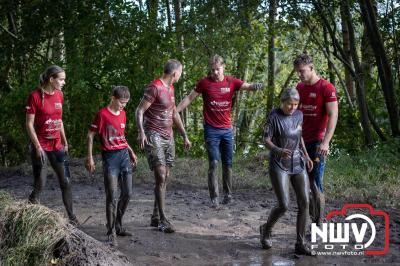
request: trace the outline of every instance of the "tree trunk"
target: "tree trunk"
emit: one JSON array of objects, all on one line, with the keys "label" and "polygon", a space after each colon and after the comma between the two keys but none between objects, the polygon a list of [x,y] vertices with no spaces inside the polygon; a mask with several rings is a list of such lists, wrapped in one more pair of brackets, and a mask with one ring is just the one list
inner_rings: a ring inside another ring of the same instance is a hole
[{"label": "tree trunk", "polygon": [[[364,29],[364,32],[362,37],[361,50],[362,60],[361,65],[363,73],[363,82],[365,87],[365,91],[371,91],[373,86],[374,80],[372,76],[373,64],[373,59],[374,55],[370,43],[367,38],[366,29]],[[368,117],[373,128],[376,132],[382,141],[386,140],[386,138],[381,130],[379,126],[376,122],[373,116],[372,112],[370,108],[367,108]]]},{"label": "tree trunk", "polygon": [[330,45],[327,34],[327,30],[325,26],[323,28],[324,44],[325,52],[327,60],[328,69],[329,77],[329,81],[334,85],[336,85],[334,69],[333,68],[333,63],[331,59],[331,55],[329,47],[330,47]]},{"label": "tree trunk", "polygon": [[377,65],[378,71],[387,108],[388,112],[393,136],[400,136],[399,119],[399,114],[396,100],[396,96],[394,90],[392,73],[391,68],[384,46],[379,30],[378,26],[374,7],[371,0],[358,0],[361,9],[362,17],[365,27],[366,27],[368,36],[373,49]]},{"label": "tree trunk", "polygon": [[364,84],[362,67],[358,58],[356,43],[352,18],[349,8],[348,4],[348,0],[344,0],[343,3],[344,12],[349,32],[349,41],[351,54],[353,61],[355,69],[356,74],[358,78],[356,84],[356,89],[358,105],[359,105],[360,115],[361,122],[364,134],[365,144],[368,146],[372,146],[374,142],[372,136],[372,134],[369,123],[367,103],[365,97],[365,88]]},{"label": "tree trunk", "polygon": [[172,32],[172,24],[171,13],[170,2],[169,0],[165,0],[166,12],[167,16],[167,20],[168,24],[167,23],[168,28],[168,32]]},{"label": "tree trunk", "polygon": [[[185,58],[184,53],[185,47],[183,31],[182,18],[182,0],[174,0],[175,22],[176,33],[177,43],[179,53],[178,57],[182,64],[183,66],[185,63]],[[181,96],[179,100],[182,100],[182,96],[187,94],[186,87],[186,83],[185,79],[183,79],[181,84],[182,84],[179,90]],[[182,119],[185,126],[189,125],[188,124],[189,113],[189,109],[187,108],[183,111],[183,115]],[[185,77],[185,75],[182,76]]]},{"label": "tree trunk", "polygon": [[270,0],[269,2],[268,33],[269,38],[268,45],[268,78],[267,87],[268,91],[267,102],[267,108],[266,113],[269,113],[273,106],[274,95],[275,85],[275,78],[274,80],[275,72],[275,19],[277,11],[277,4],[278,0]]},{"label": "tree trunk", "polygon": [[[345,18],[343,7],[343,5],[340,5],[341,22],[342,30],[342,36],[344,55],[344,60],[348,61],[350,63],[349,64],[353,66],[350,50],[349,38],[349,34],[347,24]],[[345,77],[345,81],[348,93],[349,93],[352,104],[356,99],[355,85],[354,87],[354,80],[351,75],[349,70],[345,67],[344,69]]]}]

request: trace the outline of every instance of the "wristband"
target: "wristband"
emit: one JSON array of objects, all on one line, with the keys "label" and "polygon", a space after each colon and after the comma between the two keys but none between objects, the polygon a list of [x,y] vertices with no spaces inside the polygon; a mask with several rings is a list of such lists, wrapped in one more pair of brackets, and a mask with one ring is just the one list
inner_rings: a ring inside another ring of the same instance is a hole
[{"label": "wristband", "polygon": [[263,88],[263,84],[261,83],[254,83],[253,85],[253,89],[256,90],[261,90]]}]

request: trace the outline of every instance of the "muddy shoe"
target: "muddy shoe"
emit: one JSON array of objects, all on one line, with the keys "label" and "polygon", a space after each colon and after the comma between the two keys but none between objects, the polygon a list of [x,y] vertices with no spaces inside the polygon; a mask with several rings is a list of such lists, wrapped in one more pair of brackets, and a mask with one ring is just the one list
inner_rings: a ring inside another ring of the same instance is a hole
[{"label": "muddy shoe", "polygon": [[229,204],[233,202],[233,200],[232,195],[225,195],[223,200],[222,203],[222,204],[226,205],[224,204]]},{"label": "muddy shoe", "polygon": [[106,237],[108,237],[107,243],[111,246],[116,247],[118,246],[116,234],[115,233],[111,233],[113,234],[110,234]]},{"label": "muddy shoe", "polygon": [[153,227],[157,227],[159,226],[159,222],[160,222],[158,217],[153,217],[152,215],[151,220],[150,226]]},{"label": "muddy shoe", "polygon": [[265,225],[261,225],[260,228],[260,241],[263,249],[270,249],[272,247],[271,232],[272,231],[268,231]]},{"label": "muddy shoe", "polygon": [[158,226],[159,231],[166,233],[173,233],[175,232],[175,228],[173,226],[169,221],[165,220],[163,221],[161,221]]},{"label": "muddy shoe", "polygon": [[122,228],[122,229],[116,231],[116,235],[119,236],[123,237],[128,236],[132,236],[132,233],[128,232],[126,229]]},{"label": "muddy shoe", "polygon": [[29,196],[28,201],[29,203],[34,204],[39,204],[39,200],[35,197]]},{"label": "muddy shoe", "polygon": [[212,198],[211,201],[211,207],[214,208],[218,208],[219,206],[219,200],[217,196],[216,198]]},{"label": "muddy shoe", "polygon": [[316,254],[315,252],[310,250],[305,244],[296,243],[295,248],[295,255],[299,256],[303,255],[308,256],[316,256]]},{"label": "muddy shoe", "polygon": [[74,226],[77,227],[81,226],[80,225],[79,221],[75,215],[73,218],[69,218],[69,223]]}]

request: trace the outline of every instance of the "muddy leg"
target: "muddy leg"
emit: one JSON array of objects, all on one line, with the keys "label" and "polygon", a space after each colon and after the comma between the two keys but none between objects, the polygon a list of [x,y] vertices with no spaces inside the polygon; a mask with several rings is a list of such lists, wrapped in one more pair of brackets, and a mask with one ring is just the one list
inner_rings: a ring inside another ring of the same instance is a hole
[{"label": "muddy leg", "polygon": [[208,185],[210,197],[213,201],[213,199],[218,199],[219,195],[218,183],[218,179],[216,175],[218,161],[216,160],[212,160],[214,161],[209,161],[208,178]]},{"label": "muddy leg", "polygon": [[296,228],[297,238],[297,244],[304,245],[305,233],[307,222],[308,211],[309,201],[309,182],[308,177],[305,171],[296,175],[292,176],[291,181],[293,187],[296,194],[298,209]]},{"label": "muddy leg", "polygon": [[223,185],[224,199],[222,203],[225,204],[227,204],[231,202],[232,200],[232,167],[227,165],[223,165],[223,175],[222,173],[223,179]]},{"label": "muddy leg", "polygon": [[155,198],[157,203],[159,214],[160,220],[166,220],[166,217],[164,212],[165,206],[165,198],[166,178],[166,166],[162,165],[157,165],[154,170],[156,187],[155,188]]},{"label": "muddy leg", "polygon": [[33,185],[33,189],[28,199],[30,203],[34,203],[35,204],[39,203],[39,201],[40,195],[45,185],[47,177],[47,162],[48,158],[46,152],[45,161],[43,165],[40,159],[41,158],[37,158],[35,149],[31,147],[31,156],[33,173],[34,181]]},{"label": "muddy leg", "polygon": [[268,218],[267,223],[263,224],[260,228],[260,240],[263,248],[268,249],[272,247],[271,234],[272,229],[275,224],[282,215],[287,211],[289,202],[289,175],[284,172],[279,170],[280,169],[272,168],[270,170],[270,177],[272,185],[278,201],[278,205],[272,209]]},{"label": "muddy leg", "polygon": [[66,160],[64,151],[58,151],[54,152],[50,152],[49,159],[51,165],[56,173],[59,182],[62,195],[63,202],[67,212],[70,221],[75,222],[77,219],[73,212],[73,202],[72,195],[71,182],[69,174],[70,173],[68,163]]},{"label": "muddy leg", "polygon": [[110,172],[110,173],[107,172],[104,177],[105,190],[106,194],[106,208],[107,230],[107,235],[110,235],[115,234],[115,223],[117,204],[117,187],[118,183],[117,179],[118,175],[115,173]]},{"label": "muddy leg", "polygon": [[121,234],[125,232],[122,226],[122,219],[125,212],[127,208],[129,202],[132,195],[132,170],[128,168],[127,167],[120,175],[120,179],[119,181],[121,192],[118,203],[117,208],[116,222],[115,226],[117,233],[117,234]]}]

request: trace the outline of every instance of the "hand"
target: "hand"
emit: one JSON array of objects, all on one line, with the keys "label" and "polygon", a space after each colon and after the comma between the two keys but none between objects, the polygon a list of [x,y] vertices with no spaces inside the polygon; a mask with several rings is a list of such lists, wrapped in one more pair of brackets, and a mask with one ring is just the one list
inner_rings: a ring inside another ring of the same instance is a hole
[{"label": "hand", "polygon": [[138,139],[139,145],[141,147],[139,148],[143,150],[146,144],[148,144],[147,138],[144,132],[139,132]]},{"label": "hand", "polygon": [[260,90],[264,88],[264,85],[261,83],[254,83],[253,85],[253,89],[256,90]]},{"label": "hand", "polygon": [[184,150],[187,151],[191,148],[191,143],[187,137],[185,137],[184,142]]},{"label": "hand", "polygon": [[69,149],[68,144],[64,144],[64,151],[67,156],[69,153]]},{"label": "hand", "polygon": [[135,167],[136,166],[138,162],[136,154],[132,151],[134,150],[129,149],[129,156],[133,167]]},{"label": "hand", "polygon": [[90,174],[94,172],[95,168],[95,164],[93,158],[94,157],[87,157],[85,161],[85,167]]},{"label": "hand", "polygon": [[317,145],[317,153],[321,154],[323,156],[327,156],[329,153],[329,143],[326,143],[322,142],[318,147]]},{"label": "hand", "polygon": [[292,155],[292,151],[287,149],[281,148],[275,146],[272,151],[279,156],[285,159],[289,159]]},{"label": "hand", "polygon": [[313,162],[307,155],[306,160],[306,165],[308,172],[311,172],[313,168]]},{"label": "hand", "polygon": [[44,150],[40,147],[39,147],[37,148],[36,149],[36,155],[38,159],[40,159],[42,165],[44,165],[46,162],[46,154]]}]

